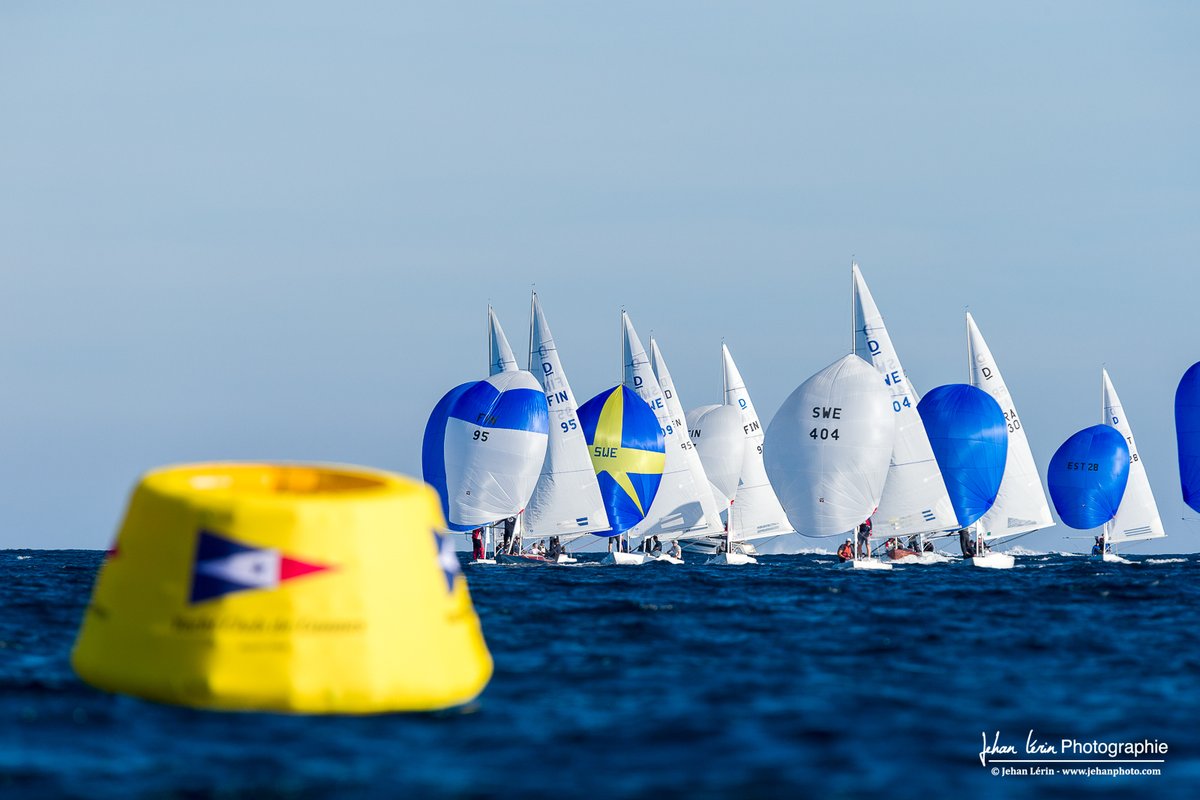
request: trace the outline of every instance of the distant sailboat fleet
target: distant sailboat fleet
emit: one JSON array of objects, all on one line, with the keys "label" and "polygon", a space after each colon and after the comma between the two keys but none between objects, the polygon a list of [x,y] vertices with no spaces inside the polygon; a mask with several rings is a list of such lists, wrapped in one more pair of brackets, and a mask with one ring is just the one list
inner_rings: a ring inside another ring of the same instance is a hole
[{"label": "distant sailboat fleet", "polygon": [[[756,564],[755,541],[845,536],[837,554],[842,567],[887,571],[895,564],[929,564],[951,560],[936,545],[954,540],[965,563],[998,570],[1013,567],[1013,555],[992,550],[996,543],[1054,525],[1049,505],[1021,418],[997,364],[972,315],[966,314],[967,382],[936,387],[923,397],[912,386],[858,264],[851,266],[852,350],[799,385],[764,429],[729,349],[722,343],[723,402],[686,411],[658,343],[652,336],[648,354],[625,310],[620,317],[622,381],[582,404],[577,403],[537,294],[531,296],[528,362],[522,371],[493,309],[488,309],[489,376],[450,390],[431,412],[423,442],[423,476],[439,493],[449,529],[469,535],[475,563],[576,563],[569,549],[582,540],[607,539],[606,564],[679,563],[699,556],[708,564]],[[1126,564],[1117,547],[1166,535],[1127,417],[1106,370],[1102,372],[1102,423],[1072,435],[1051,459],[1046,480],[1061,521],[1077,529],[1098,529],[1092,556]],[[1199,363],[1186,372],[1175,397],[1180,473],[1185,503],[1200,512],[1200,368]]]}]

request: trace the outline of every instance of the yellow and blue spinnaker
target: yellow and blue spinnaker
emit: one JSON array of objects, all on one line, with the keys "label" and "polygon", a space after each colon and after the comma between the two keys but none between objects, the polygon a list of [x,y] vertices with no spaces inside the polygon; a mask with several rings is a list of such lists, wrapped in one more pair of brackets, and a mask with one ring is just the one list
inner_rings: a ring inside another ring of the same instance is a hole
[{"label": "yellow and blue spinnaker", "polygon": [[665,464],[665,450],[663,434],[653,410],[630,389],[622,384],[599,394],[579,408],[578,414],[598,481],[611,529],[596,535],[613,536],[623,533],[644,519],[658,490]]}]

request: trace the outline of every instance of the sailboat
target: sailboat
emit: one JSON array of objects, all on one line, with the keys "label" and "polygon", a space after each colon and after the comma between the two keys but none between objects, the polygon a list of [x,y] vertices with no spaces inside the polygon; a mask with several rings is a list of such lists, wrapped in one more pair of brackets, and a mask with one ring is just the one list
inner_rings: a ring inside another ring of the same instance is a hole
[{"label": "sailboat", "polygon": [[664,362],[658,352],[658,365],[671,391],[671,397],[667,398],[652,365],[627,313],[622,311],[623,380],[654,412],[664,437],[666,458],[659,489],[645,518],[628,532],[629,539],[643,541],[655,536],[660,541],[704,536],[723,531],[718,511],[696,452],[688,438],[683,414]]},{"label": "sailboat", "polygon": [[[775,546],[772,552],[790,552],[797,549],[798,538],[768,478],[763,461],[764,429],[757,414],[744,380],[727,346],[722,343],[722,367],[724,403],[738,408],[741,414],[745,454],[736,494],[736,523],[732,537],[735,542],[755,542],[763,552],[763,544]],[[789,542],[795,546],[789,548]]]},{"label": "sailboat", "polygon": [[[1003,479],[1009,441],[1005,415],[996,400],[983,390],[968,384],[951,384],[934,388],[919,401],[918,410],[925,427],[953,506],[964,557],[975,566],[995,568],[1012,568],[1014,560],[1010,554],[986,552],[980,534],[973,548],[970,544],[973,526],[994,504]],[[889,555],[895,556],[897,549],[889,546]]]},{"label": "sailboat", "polygon": [[757,563],[751,554],[739,551],[734,512],[734,503],[746,453],[741,413],[734,405],[714,404],[700,407],[687,412],[686,419],[689,437],[699,456],[715,500],[725,511],[725,534],[713,544],[711,539],[705,541],[712,554],[708,564]]},{"label": "sailboat", "polygon": [[1062,521],[1071,528],[1085,530],[1107,525],[1116,515],[1127,486],[1130,470],[1130,449],[1121,433],[1110,425],[1098,424],[1075,433],[1062,444],[1051,458],[1047,478],[1051,498]]},{"label": "sailboat", "polygon": [[[712,483],[709,479],[699,453],[691,439],[684,411],[671,375],[654,336],[650,339],[652,367],[661,389],[668,416],[668,428],[674,433],[680,434],[679,441],[682,454],[693,484],[699,488],[701,505],[710,529],[720,531],[720,507],[711,491]],[[682,563],[681,558],[676,558],[664,553],[647,553],[648,557],[670,563]],[[731,562],[721,561],[718,563],[757,563],[749,557]],[[692,534],[692,539],[700,534]],[[710,559],[708,563],[717,563]]]},{"label": "sailboat", "polygon": [[529,500],[545,457],[547,444],[548,410],[544,396],[536,380],[526,371],[514,370],[501,372],[480,381],[461,384],[443,396],[430,415],[423,438],[422,463],[424,480],[438,490],[449,529],[456,531],[467,531],[488,526],[519,513]]},{"label": "sailboat", "polygon": [[551,539],[551,554],[557,563],[572,563],[576,560],[556,545],[586,534],[609,529],[605,508],[583,431],[579,423],[577,405],[536,292],[531,297],[531,323],[529,369],[543,388],[549,411],[549,428],[547,452],[540,476],[524,513],[526,537]]},{"label": "sailboat", "polygon": [[878,504],[886,486],[896,438],[896,416],[890,405],[891,398],[875,367],[851,353],[805,380],[784,402],[767,429],[764,441],[764,467],[793,528],[800,534],[813,537],[851,535],[845,544],[853,546],[853,556],[842,565],[857,569],[892,570],[892,565],[860,551],[853,532]]},{"label": "sailboat", "polygon": [[666,459],[664,435],[656,416],[649,406],[626,385],[620,384],[594,397],[579,408],[578,416],[605,507],[609,530],[594,534],[610,539],[610,551],[603,563],[640,565],[645,560],[643,554],[628,552],[626,532],[645,519],[660,490]]},{"label": "sailboat", "polygon": [[1011,567],[1013,562],[1010,555],[987,552],[988,546],[997,541],[1053,526],[1053,520],[1039,473],[1030,448],[1025,427],[1017,411],[1014,401],[998,366],[972,315],[968,311],[966,318],[970,384],[988,393],[999,405],[1004,414],[1008,436],[1008,446],[1003,478],[994,505],[974,525],[974,534],[983,541],[976,546],[976,555],[970,561],[976,566],[998,568]]},{"label": "sailboat", "polygon": [[[919,535],[919,541],[924,534],[948,531],[957,525],[953,507],[923,424],[917,410],[919,395],[910,382],[891,340],[883,319],[857,264],[852,263],[852,311],[854,334],[854,352],[877,368],[891,394],[891,404],[896,420],[895,447],[879,507],[871,516],[875,533],[885,536]],[[919,542],[918,550],[923,549],[923,542]]]},{"label": "sailboat", "polygon": [[1096,556],[1106,562],[1130,563],[1117,554],[1117,546],[1123,543],[1143,541],[1165,537],[1166,533],[1148,479],[1144,463],[1140,457],[1128,419],[1106,369],[1102,369],[1102,407],[1103,423],[1114,428],[1125,438],[1129,451],[1129,475],[1118,509],[1113,519],[1104,524]]}]

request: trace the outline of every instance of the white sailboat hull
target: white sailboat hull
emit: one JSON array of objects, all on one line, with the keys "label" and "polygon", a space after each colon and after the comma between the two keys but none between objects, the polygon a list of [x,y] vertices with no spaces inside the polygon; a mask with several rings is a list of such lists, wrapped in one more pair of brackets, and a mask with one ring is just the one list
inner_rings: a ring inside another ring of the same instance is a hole
[{"label": "white sailboat hull", "polygon": [[875,558],[867,558],[863,559],[857,559],[840,563],[838,566],[842,568],[865,570],[889,570],[893,569],[892,564]]},{"label": "white sailboat hull", "polygon": [[608,553],[604,558],[601,563],[605,565],[642,565],[645,561],[645,556],[640,553]]},{"label": "white sailboat hull", "polygon": [[654,553],[646,556],[646,562],[652,562],[679,565],[684,563],[683,558],[676,558],[666,553]]},{"label": "white sailboat hull", "polygon": [[497,563],[495,559],[490,559],[486,558],[484,559],[478,559],[468,562],[468,566],[485,565],[494,565]]},{"label": "white sailboat hull", "polygon": [[1014,567],[1015,563],[1015,558],[1011,555],[1004,553],[987,553],[987,554],[966,559],[966,562],[975,567],[993,569],[1010,569]]},{"label": "white sailboat hull", "polygon": [[1114,553],[1107,552],[1093,556],[1096,560],[1109,563],[1131,564],[1134,563]]},{"label": "white sailboat hull", "polygon": [[746,554],[733,552],[722,552],[711,556],[706,562],[707,565],[739,565],[758,564],[757,560],[751,556]]}]

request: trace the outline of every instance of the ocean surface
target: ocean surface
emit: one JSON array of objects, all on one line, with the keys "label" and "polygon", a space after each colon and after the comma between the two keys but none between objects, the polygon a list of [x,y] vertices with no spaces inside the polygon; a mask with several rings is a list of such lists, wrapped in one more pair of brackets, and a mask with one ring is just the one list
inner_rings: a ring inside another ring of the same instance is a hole
[{"label": "ocean surface", "polygon": [[[211,713],[171,707],[97,692],[73,677],[68,656],[103,553],[96,551],[4,551],[0,553],[0,797],[400,797],[632,798],[1133,796],[1195,798],[1200,788],[1200,556],[1133,556],[1133,566],[1102,564],[1076,555],[1020,555],[1016,570],[995,572],[948,564],[900,567],[889,573],[839,570],[828,555],[767,556],[758,567],[493,566],[464,568],[497,670],[479,701],[451,713],[353,718]],[[1039,742],[1165,740],[1168,751],[1155,776],[994,776],[980,761],[984,733],[1023,751],[1030,729]]]}]

